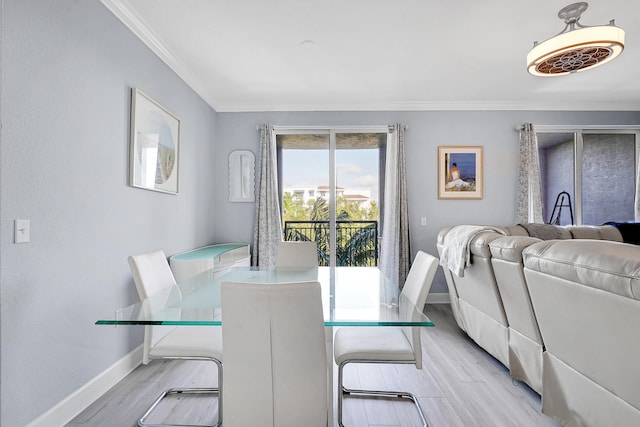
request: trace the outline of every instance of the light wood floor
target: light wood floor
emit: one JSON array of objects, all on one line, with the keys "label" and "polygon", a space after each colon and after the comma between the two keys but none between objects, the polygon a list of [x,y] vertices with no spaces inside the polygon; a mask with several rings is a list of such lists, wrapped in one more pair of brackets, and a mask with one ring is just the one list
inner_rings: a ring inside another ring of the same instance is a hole
[{"label": "light wood floor", "polygon": [[[413,365],[354,365],[345,367],[345,384],[349,387],[407,390],[418,396],[430,427],[518,427],[561,426],[540,412],[540,397],[523,383],[514,383],[503,365],[479,347],[458,328],[447,303],[426,306],[426,313],[437,326],[422,329],[424,365],[422,370],[416,370]],[[155,362],[146,366],[142,365],[70,422],[67,427],[89,426],[94,427],[135,427],[138,419],[162,391],[171,387],[201,387],[215,385],[215,368],[212,363],[187,361]],[[347,427],[420,426],[419,418],[411,402],[346,397],[344,409],[344,422]],[[201,423],[217,417],[217,401],[215,397],[202,396],[195,398],[173,397],[154,411],[154,417],[148,421],[163,422]]]}]

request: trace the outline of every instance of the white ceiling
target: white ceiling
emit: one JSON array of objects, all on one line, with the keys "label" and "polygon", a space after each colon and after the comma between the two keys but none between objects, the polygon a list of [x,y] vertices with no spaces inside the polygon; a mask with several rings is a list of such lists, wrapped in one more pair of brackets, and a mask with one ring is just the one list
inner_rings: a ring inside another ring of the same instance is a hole
[{"label": "white ceiling", "polygon": [[570,0],[181,0],[101,0],[104,4],[156,53],[206,101],[218,112],[257,111],[402,110],[640,110],[640,0],[597,0],[590,3],[580,22],[584,25],[605,25],[612,19],[626,31],[626,47],[621,56],[603,66],[572,75],[542,78],[529,75],[525,68],[526,55],[535,40],[542,41],[560,32],[565,24],[556,15]]}]

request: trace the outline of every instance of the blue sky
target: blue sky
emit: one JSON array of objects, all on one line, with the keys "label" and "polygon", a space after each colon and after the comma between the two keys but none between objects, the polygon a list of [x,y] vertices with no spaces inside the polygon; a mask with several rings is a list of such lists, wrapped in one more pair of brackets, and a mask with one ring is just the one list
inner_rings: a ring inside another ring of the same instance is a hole
[{"label": "blue sky", "polygon": [[[336,163],[337,185],[348,189],[357,188],[370,189],[372,198],[377,200],[378,186],[378,149],[362,149],[360,150],[337,150],[336,157]],[[329,150],[283,150],[283,186],[329,185]]]},{"label": "blue sky", "polygon": [[461,175],[462,179],[475,178],[476,166],[476,153],[450,153],[450,160],[451,164],[456,163]]}]

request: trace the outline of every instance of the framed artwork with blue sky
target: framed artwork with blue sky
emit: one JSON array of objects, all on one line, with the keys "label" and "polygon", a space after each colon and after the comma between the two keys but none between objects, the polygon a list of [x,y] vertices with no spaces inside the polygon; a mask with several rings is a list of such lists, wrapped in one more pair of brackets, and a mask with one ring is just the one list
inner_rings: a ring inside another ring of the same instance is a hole
[{"label": "framed artwork with blue sky", "polygon": [[438,199],[482,199],[483,195],[483,147],[479,146],[438,146]]}]

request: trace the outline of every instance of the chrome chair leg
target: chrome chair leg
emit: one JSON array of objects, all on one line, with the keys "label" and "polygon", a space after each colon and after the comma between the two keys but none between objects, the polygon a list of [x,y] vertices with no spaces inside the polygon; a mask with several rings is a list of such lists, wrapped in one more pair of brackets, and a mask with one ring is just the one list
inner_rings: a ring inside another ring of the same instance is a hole
[{"label": "chrome chair leg", "polygon": [[[216,359],[212,358],[176,357],[164,357],[159,360],[195,360],[212,361],[217,365],[218,387],[214,388],[172,388],[164,391],[154,402],[138,421],[138,427],[220,427],[222,424],[222,398],[223,376],[222,362]],[[174,394],[187,394],[191,395],[204,394],[218,394],[218,419],[216,423],[195,425],[193,424],[173,424],[151,423],[146,422],[147,418],[165,397]]]},{"label": "chrome chair leg", "polygon": [[339,389],[338,394],[338,423],[339,427],[345,427],[342,421],[343,405],[344,394],[359,396],[370,397],[383,397],[395,399],[405,399],[410,400],[414,403],[422,422],[423,427],[428,427],[427,422],[421,407],[417,398],[414,394],[408,392],[398,391],[361,390],[357,389],[349,389],[343,386],[343,368],[349,363],[379,363],[398,364],[398,361],[389,362],[360,360],[347,360],[338,365],[338,385]]}]

